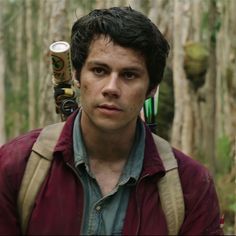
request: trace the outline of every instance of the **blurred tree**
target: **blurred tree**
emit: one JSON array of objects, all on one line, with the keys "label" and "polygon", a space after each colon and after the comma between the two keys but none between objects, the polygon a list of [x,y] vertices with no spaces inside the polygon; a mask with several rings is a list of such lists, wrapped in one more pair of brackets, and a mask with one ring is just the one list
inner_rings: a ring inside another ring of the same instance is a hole
[{"label": "blurred tree", "polygon": [[215,174],[216,168],[216,138],[215,134],[216,126],[216,78],[217,80],[216,71],[216,61],[217,63],[216,54],[216,38],[217,30],[215,27],[215,23],[217,19],[217,11],[216,0],[210,0],[209,3],[209,20],[208,18],[209,24],[209,65],[207,77],[206,104],[206,109],[208,114],[205,121],[206,122],[205,137],[205,151],[206,149],[208,154],[209,160],[209,166],[213,174]]},{"label": "blurred tree", "polygon": [[29,128],[30,130],[36,127],[36,106],[35,99],[36,101],[35,90],[35,78],[33,65],[35,62],[33,56],[33,15],[32,10],[33,12],[32,1],[30,0],[26,0],[25,5],[26,9],[26,43],[27,67],[28,87],[28,104],[29,124]]},{"label": "blurred tree", "polygon": [[5,117],[6,129],[8,138],[14,137],[20,134],[23,130],[27,129],[28,120],[27,117],[27,92],[26,59],[25,40],[26,42],[25,33],[25,12],[24,1],[22,0],[20,1],[5,1],[4,5],[5,3],[3,14],[4,18],[3,33],[3,39],[5,74],[4,72],[5,84],[5,92],[6,96],[5,103],[5,113],[6,113]]},{"label": "blurred tree", "polygon": [[186,77],[183,66],[184,60],[184,56],[183,45],[185,41],[186,43],[189,22],[189,18],[186,14],[186,10],[189,6],[189,2],[181,0],[174,0],[174,10],[173,45],[173,71],[174,91],[175,97],[174,110],[175,110],[171,140],[173,145],[178,148],[182,149],[185,153],[191,154],[192,140],[191,133],[189,132],[192,128],[192,121],[190,101],[187,83]]},{"label": "blurred tree", "polygon": [[6,141],[5,126],[5,93],[4,78],[5,62],[4,58],[3,41],[3,12],[5,3],[4,1],[0,1],[0,9],[2,9],[0,12],[0,66],[1,64],[0,69],[0,114],[2,114],[0,117],[0,147]]},{"label": "blurred tree", "polygon": [[219,7],[222,13],[220,22],[216,22],[215,27],[218,28],[220,23],[221,25],[218,36],[219,35],[217,43],[217,89],[217,113],[216,111],[217,117],[217,136],[221,137],[225,135],[230,138],[229,139],[233,147],[236,131],[236,66],[236,26],[235,28],[236,20],[236,1],[231,0],[229,1],[221,1]]},{"label": "blurred tree", "polygon": [[41,6],[42,13],[41,14],[41,21],[48,24],[42,28],[41,27],[43,37],[41,38],[42,54],[41,53],[43,63],[41,66],[40,89],[40,100],[39,104],[40,118],[40,127],[54,122],[59,121],[59,116],[55,112],[55,108],[53,94],[51,78],[52,78],[51,65],[51,61],[49,53],[49,45],[56,41],[69,41],[69,33],[67,13],[67,9],[69,2],[65,0],[56,0],[48,1],[44,0]]}]

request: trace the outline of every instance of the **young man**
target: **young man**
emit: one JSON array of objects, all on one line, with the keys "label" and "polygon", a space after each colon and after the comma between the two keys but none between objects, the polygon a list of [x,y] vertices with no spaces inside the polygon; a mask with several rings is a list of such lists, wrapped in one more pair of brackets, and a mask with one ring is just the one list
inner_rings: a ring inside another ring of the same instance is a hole
[{"label": "young man", "polygon": [[[164,235],[168,233],[167,225],[156,184],[165,174],[165,170],[149,128],[142,121],[138,116],[146,98],[153,95],[162,78],[169,47],[167,42],[154,24],[142,14],[130,8],[112,8],[104,10],[96,10],[76,21],[72,29],[71,44],[72,61],[80,92],[81,108],[67,119],[55,148],[53,161],[49,172],[38,195],[27,227],[26,234],[47,235],[91,235],[144,235]],[[221,234],[218,202],[213,182],[207,170],[202,166],[176,149],[173,149],[177,162],[183,192],[185,209],[184,221],[178,234],[207,235],[217,235]],[[12,141],[2,147],[0,153],[0,234],[21,234],[19,215],[17,209],[17,198],[25,168],[31,149],[41,130],[35,130]]]}]

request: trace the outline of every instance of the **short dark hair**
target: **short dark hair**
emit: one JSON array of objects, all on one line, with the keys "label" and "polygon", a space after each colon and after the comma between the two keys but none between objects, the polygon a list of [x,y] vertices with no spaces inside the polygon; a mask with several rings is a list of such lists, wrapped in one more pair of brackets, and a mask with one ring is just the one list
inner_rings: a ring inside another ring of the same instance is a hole
[{"label": "short dark hair", "polygon": [[150,81],[149,84],[149,91],[159,84],[161,82],[163,75],[169,50],[169,44],[156,26],[151,21],[151,20],[141,13],[129,7],[113,7],[109,9],[98,9],[94,10],[87,15],[77,20],[72,27],[71,40],[71,54],[72,64],[77,73],[79,81],[80,72],[88,55],[88,51],[92,40],[97,36],[102,35],[108,36],[113,42],[123,47],[131,48],[140,52],[145,58]]}]

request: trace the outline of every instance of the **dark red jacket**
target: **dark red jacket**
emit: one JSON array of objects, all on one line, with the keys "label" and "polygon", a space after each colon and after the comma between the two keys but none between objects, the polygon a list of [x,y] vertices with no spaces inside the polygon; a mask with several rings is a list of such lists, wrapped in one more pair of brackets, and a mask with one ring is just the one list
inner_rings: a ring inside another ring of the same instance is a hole
[{"label": "dark red jacket", "polygon": [[[73,146],[72,136],[73,124],[75,115],[72,115],[67,121],[61,135],[54,152],[54,160],[52,164],[50,172],[36,200],[35,205],[28,227],[27,234],[36,235],[79,235],[82,221],[83,211],[83,187],[74,169]],[[151,134],[147,128],[145,147],[145,153],[143,169],[138,183],[131,192],[123,230],[123,234],[130,235],[167,235],[167,228],[165,218],[161,207],[156,185],[157,180],[165,173],[163,165],[157,152]],[[218,202],[213,182],[207,170],[195,161],[176,150],[174,150],[178,162],[185,203],[185,219],[180,231],[180,235],[217,235],[222,234],[220,227],[220,219]],[[0,148],[0,234],[9,235],[20,235],[20,229],[19,218],[17,208],[17,197],[24,170],[32,147],[41,130],[36,130],[17,138]]]}]

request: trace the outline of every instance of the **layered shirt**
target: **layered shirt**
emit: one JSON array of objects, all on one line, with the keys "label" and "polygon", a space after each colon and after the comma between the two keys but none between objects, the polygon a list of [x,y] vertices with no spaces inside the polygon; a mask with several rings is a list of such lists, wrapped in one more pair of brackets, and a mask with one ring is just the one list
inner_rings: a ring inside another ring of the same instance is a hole
[{"label": "layered shirt", "polygon": [[142,123],[138,118],[136,129],[134,142],[130,153],[119,180],[115,188],[110,193],[105,196],[102,196],[100,189],[95,177],[90,169],[89,161],[89,157],[87,153],[80,127],[80,122],[81,112],[79,112],[75,119],[73,130],[73,142],[75,165],[79,173],[80,179],[84,188],[84,197],[85,201],[82,228],[82,235],[121,235],[123,224],[128,203],[131,186],[135,185],[140,175],[143,163],[145,138],[145,130]]}]

